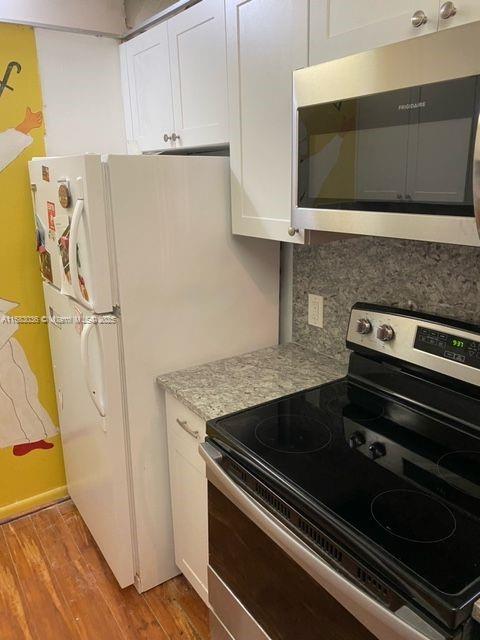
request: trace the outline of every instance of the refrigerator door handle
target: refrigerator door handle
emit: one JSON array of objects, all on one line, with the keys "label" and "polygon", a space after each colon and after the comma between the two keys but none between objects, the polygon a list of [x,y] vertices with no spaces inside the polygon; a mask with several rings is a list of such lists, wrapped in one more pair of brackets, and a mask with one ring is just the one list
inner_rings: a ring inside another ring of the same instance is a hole
[{"label": "refrigerator door handle", "polygon": [[78,198],[75,205],[71,220],[69,246],[69,263],[71,279],[71,284],[73,291],[73,296],[76,301],[91,310],[94,308],[92,300],[86,300],[82,293],[79,283],[79,273],[77,255],[77,249],[79,228],[81,219],[84,212],[84,198]]},{"label": "refrigerator door handle", "polygon": [[[89,351],[89,337],[93,329],[97,324],[93,322],[89,322],[83,325],[80,341],[80,346],[81,360],[85,376],[85,380],[89,395],[99,414],[102,418],[106,417],[106,413],[104,403],[102,396],[103,392],[103,371],[101,376],[102,384],[101,395],[97,394],[93,389],[91,378]],[[103,429],[106,432],[106,426],[104,422]]]}]

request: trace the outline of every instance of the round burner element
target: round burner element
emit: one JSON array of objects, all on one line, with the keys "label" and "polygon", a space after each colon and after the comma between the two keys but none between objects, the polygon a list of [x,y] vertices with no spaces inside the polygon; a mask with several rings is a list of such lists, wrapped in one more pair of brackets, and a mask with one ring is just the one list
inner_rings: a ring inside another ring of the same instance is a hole
[{"label": "round burner element", "polygon": [[259,442],[269,448],[282,453],[310,453],[318,451],[326,447],[332,439],[332,435],[329,429],[320,421],[312,417],[298,414],[280,414],[263,419],[256,425],[255,436]]},{"label": "round burner element", "polygon": [[377,495],[371,502],[371,513],[378,525],[394,536],[410,542],[423,543],[434,543],[441,542],[449,538],[456,531],[456,519],[451,510],[441,502],[428,494],[413,490],[399,490],[386,491]]},{"label": "round burner element", "polygon": [[348,418],[354,421],[359,421],[364,422],[376,420],[384,415],[384,409],[379,405],[370,403],[368,407],[352,404],[347,396],[337,396],[326,403],[325,406],[328,412],[337,417],[343,418],[344,417]]},{"label": "round burner element", "polygon": [[471,451],[464,450],[446,453],[437,460],[437,472],[440,478],[453,487],[476,498],[480,498],[480,451]]}]

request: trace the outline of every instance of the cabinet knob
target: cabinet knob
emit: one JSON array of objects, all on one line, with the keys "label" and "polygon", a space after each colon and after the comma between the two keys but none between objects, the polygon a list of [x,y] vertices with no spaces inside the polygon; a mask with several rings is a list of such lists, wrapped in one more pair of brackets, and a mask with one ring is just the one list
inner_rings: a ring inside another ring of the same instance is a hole
[{"label": "cabinet knob", "polygon": [[180,135],[175,134],[177,133],[172,133],[172,134],[171,138],[173,142],[177,142],[175,141],[180,140]]},{"label": "cabinet knob", "polygon": [[297,232],[298,234],[298,229],[294,227],[290,226],[288,229],[288,234],[292,237],[296,235]]},{"label": "cabinet knob", "polygon": [[428,19],[425,13],[421,10],[417,10],[412,16],[411,21],[411,23],[414,28],[418,28],[427,23]]},{"label": "cabinet knob", "polygon": [[446,20],[456,15],[457,11],[457,9],[453,1],[447,1],[442,4],[440,10],[440,17],[445,20]]},{"label": "cabinet knob", "polygon": [[172,136],[169,136],[169,135],[165,133],[163,139],[164,137],[164,141],[167,142],[171,140],[172,140]]}]

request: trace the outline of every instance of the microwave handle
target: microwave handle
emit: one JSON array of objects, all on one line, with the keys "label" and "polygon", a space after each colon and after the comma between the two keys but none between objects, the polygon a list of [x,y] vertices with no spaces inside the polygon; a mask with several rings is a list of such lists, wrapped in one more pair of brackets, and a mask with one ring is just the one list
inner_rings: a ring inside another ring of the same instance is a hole
[{"label": "microwave handle", "polygon": [[480,114],[479,112],[474,149],[473,168],[473,193],[474,209],[477,229],[480,236]]},{"label": "microwave handle", "polygon": [[[444,637],[423,621],[412,611],[403,606],[398,613],[409,622],[382,606],[335,571],[308,547],[281,522],[255,501],[232,480],[222,469],[220,465],[223,455],[220,449],[213,445],[209,440],[199,445],[199,451],[206,464],[207,479],[221,492],[272,540],[368,629],[379,638],[391,640],[440,640]],[[417,623],[427,635],[412,626]]]}]

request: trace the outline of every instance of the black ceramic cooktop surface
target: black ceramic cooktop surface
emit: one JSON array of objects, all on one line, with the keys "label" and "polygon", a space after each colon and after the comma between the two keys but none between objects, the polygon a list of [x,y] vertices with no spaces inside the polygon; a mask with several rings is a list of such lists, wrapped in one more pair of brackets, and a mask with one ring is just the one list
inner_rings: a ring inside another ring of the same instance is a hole
[{"label": "black ceramic cooktop surface", "polygon": [[290,486],[301,492],[332,517],[375,545],[437,591],[447,594],[459,594],[480,577],[480,439],[472,432],[460,431],[444,420],[382,394],[374,393],[345,379],[322,387],[209,422],[208,435],[275,471]]}]

